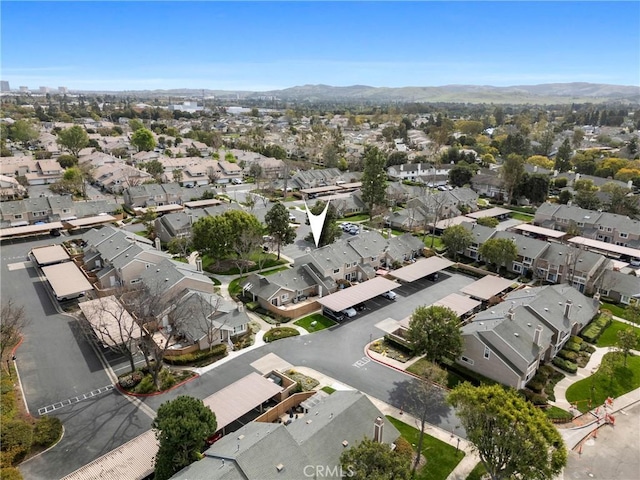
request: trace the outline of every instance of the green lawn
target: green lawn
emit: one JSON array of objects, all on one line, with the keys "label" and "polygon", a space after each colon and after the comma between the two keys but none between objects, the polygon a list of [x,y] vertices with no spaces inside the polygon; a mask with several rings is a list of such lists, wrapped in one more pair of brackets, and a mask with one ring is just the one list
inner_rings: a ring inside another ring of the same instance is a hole
[{"label": "green lawn", "polygon": [[466,480],[480,480],[482,479],[483,475],[487,473],[485,468],[483,464],[479,462],[470,473],[466,478]]},{"label": "green lawn", "polygon": [[[316,313],[305,317],[294,322],[294,324],[301,327],[305,329],[311,333],[325,329],[337,324],[334,321],[320,314]],[[313,326],[310,324],[315,321],[317,323]]]},{"label": "green lawn", "polygon": [[[444,244],[439,236],[435,236],[435,239],[433,244],[433,248],[438,249],[436,250],[441,250],[445,248]],[[433,236],[429,235],[424,238],[424,243],[426,247],[431,248],[432,248],[432,240]]]},{"label": "green lawn", "polygon": [[607,303],[603,303],[601,308],[604,309],[611,311],[611,313],[615,316],[622,318],[627,319],[626,315],[625,308],[618,305]]},{"label": "green lawn", "polygon": [[355,222],[369,220],[369,215],[367,214],[357,214],[359,215],[355,215],[341,218],[337,219],[338,224],[339,223],[346,222]]},{"label": "green lawn", "polygon": [[325,386],[320,389],[321,390],[329,394],[331,394],[335,392],[336,391],[333,387],[327,386]]},{"label": "green lawn", "polygon": [[625,330],[628,328],[633,328],[635,331],[638,338],[636,346],[636,350],[640,350],[640,328],[629,325],[619,321],[613,320],[611,324],[605,329],[599,338],[597,342],[597,347],[603,347],[616,346],[618,339],[617,335],[619,331]]},{"label": "green lawn", "polygon": [[[427,460],[426,465],[419,470],[415,478],[418,480],[445,480],[466,454],[462,451],[456,452],[456,448],[425,433],[423,440],[422,453]],[[392,417],[387,416],[388,421],[392,423],[399,431],[402,437],[415,447],[418,443],[419,434],[419,430]]]},{"label": "green lawn", "polygon": [[[593,389],[592,408],[602,404],[610,396],[615,398],[640,387],[640,357],[630,355],[627,359],[627,366],[623,367],[623,359],[621,354],[613,352],[605,355],[598,371],[593,375],[573,384],[567,389],[566,396],[567,400],[571,403],[577,402],[577,407],[581,412],[585,412],[589,410],[589,401]],[[603,370],[604,363],[614,360],[613,375]]]},{"label": "green lawn", "polygon": [[534,216],[532,215],[527,214],[519,212],[511,212],[511,218],[519,220],[526,222],[531,222],[534,218]]},{"label": "green lawn", "polygon": [[[409,372],[419,376],[423,376],[424,369],[429,363],[426,359],[422,358],[405,369]],[[446,370],[447,376],[447,388],[453,388],[459,384],[465,382],[466,380],[457,374],[449,370]]]},{"label": "green lawn", "polygon": [[230,296],[234,297],[238,295],[242,292],[242,288],[240,286],[240,282],[245,280],[245,278],[241,279],[240,278],[236,278],[229,283],[228,291]]}]

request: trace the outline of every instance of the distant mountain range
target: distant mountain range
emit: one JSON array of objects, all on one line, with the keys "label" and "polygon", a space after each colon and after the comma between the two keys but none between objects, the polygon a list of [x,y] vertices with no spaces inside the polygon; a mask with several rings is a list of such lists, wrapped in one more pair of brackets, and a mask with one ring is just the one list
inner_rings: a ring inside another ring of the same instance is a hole
[{"label": "distant mountain range", "polygon": [[154,90],[118,92],[143,96],[202,96],[214,96],[225,99],[256,99],[272,97],[282,100],[305,102],[364,102],[368,103],[389,102],[433,102],[538,104],[623,102],[621,103],[640,104],[640,86],[629,86],[587,83],[555,83],[551,84],[526,85],[502,87],[471,85],[448,85],[436,87],[409,87],[393,88],[358,85],[339,87],[319,84],[298,86],[285,89],[259,92],[189,89]]}]

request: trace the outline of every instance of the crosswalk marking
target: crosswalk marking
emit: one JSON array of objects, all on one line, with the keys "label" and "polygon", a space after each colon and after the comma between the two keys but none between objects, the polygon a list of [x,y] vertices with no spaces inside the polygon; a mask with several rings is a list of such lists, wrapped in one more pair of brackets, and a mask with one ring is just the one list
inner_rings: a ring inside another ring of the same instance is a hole
[{"label": "crosswalk marking", "polygon": [[107,385],[96,390],[59,402],[38,409],[38,415],[44,415],[50,413],[66,406],[72,405],[86,399],[92,398],[104,393],[114,390],[114,385]]}]

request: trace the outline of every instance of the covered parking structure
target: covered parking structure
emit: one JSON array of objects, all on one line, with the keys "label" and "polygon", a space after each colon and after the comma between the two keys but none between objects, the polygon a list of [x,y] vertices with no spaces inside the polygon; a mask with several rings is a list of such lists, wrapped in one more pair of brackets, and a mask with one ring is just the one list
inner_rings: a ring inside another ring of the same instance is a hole
[{"label": "covered parking structure", "polygon": [[449,308],[461,319],[477,310],[481,306],[481,302],[470,297],[456,293],[453,293],[439,300],[432,304],[434,306],[441,306]]},{"label": "covered parking structure", "polygon": [[640,249],[632,248],[601,241],[584,237],[577,236],[567,240],[567,241],[582,248],[599,253],[611,258],[619,258],[632,260],[636,259],[640,259]]},{"label": "covered parking structure", "polygon": [[31,252],[34,259],[39,266],[44,266],[56,264],[69,261],[70,257],[62,245],[50,245],[43,247],[33,248]]},{"label": "covered parking structure", "polygon": [[514,281],[497,276],[488,275],[467,286],[460,291],[471,297],[482,301],[486,301],[510,288],[514,283]]},{"label": "covered parking structure", "polygon": [[50,285],[57,300],[62,301],[77,298],[93,288],[80,269],[72,262],[65,262],[57,264],[43,267],[42,270],[47,280]]},{"label": "covered parking structure", "polygon": [[4,228],[0,229],[0,239],[4,240],[7,239],[24,237],[48,234],[52,231],[63,229],[63,224],[60,222],[52,222],[35,225],[17,226],[18,227]]},{"label": "covered parking structure", "polygon": [[73,230],[92,227],[102,225],[108,223],[116,222],[117,220],[114,216],[106,214],[108,215],[99,215],[77,219],[64,220],[64,223],[67,224],[69,229]]},{"label": "covered parking structure", "polygon": [[372,279],[318,299],[317,301],[326,308],[335,312],[338,312],[375,297],[381,294],[400,286],[397,282],[383,277],[377,277]]},{"label": "covered parking structure", "polygon": [[261,406],[265,402],[271,399],[283,390],[283,387],[278,385],[270,380],[254,372],[244,377],[203,400],[204,405],[210,408],[216,414],[217,426],[218,430],[224,432],[225,427],[229,425],[254,409]]},{"label": "covered parking structure", "polygon": [[517,225],[512,229],[516,230],[526,236],[539,239],[546,241],[551,240],[559,241],[568,234],[562,231],[554,230],[526,223],[523,224]]},{"label": "covered parking structure", "polygon": [[404,282],[412,282],[433,274],[438,272],[454,264],[454,262],[444,258],[436,256],[431,256],[433,257],[418,260],[414,263],[396,270],[390,271],[388,275]]},{"label": "covered parking structure", "polygon": [[491,217],[497,218],[499,220],[505,220],[509,218],[512,210],[505,209],[500,207],[492,207],[492,208],[481,210],[467,214],[466,216],[476,220],[480,218]]}]

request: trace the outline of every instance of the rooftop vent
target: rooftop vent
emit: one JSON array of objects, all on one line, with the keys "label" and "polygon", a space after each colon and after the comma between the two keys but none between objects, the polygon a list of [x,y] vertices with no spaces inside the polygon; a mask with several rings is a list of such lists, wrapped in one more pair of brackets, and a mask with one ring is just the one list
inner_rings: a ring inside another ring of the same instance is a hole
[{"label": "rooftop vent", "polygon": [[241,440],[245,437],[244,436],[242,433],[241,435],[239,435],[237,439],[240,440]]},{"label": "rooftop vent", "polygon": [[519,337],[519,333],[515,332],[514,331],[514,336]]},{"label": "rooftop vent", "polygon": [[308,424],[312,423],[312,420],[310,419],[306,421],[306,424]]},{"label": "rooftop vent", "polygon": [[350,443],[346,440],[345,439],[342,443],[343,447],[345,447],[346,448],[349,444]]},{"label": "rooftop vent", "polygon": [[284,469],[284,465],[281,463],[277,465],[276,464],[276,468],[278,472],[280,472]]}]

